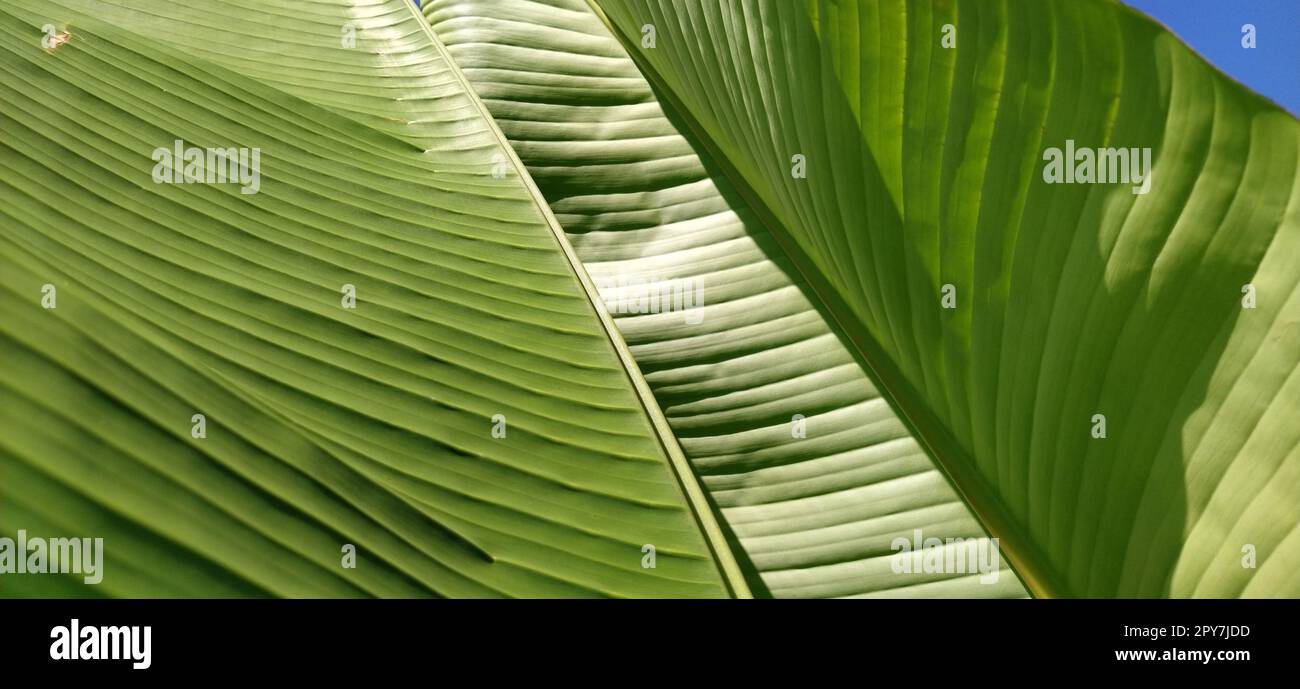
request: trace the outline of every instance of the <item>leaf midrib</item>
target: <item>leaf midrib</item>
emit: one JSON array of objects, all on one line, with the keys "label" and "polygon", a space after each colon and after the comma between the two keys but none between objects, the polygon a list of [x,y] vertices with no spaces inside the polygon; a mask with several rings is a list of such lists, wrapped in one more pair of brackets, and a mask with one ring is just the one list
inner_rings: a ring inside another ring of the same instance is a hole
[{"label": "leaf midrib", "polygon": [[737,598],[753,598],[744,575],[716,518],[714,510],[698,481],[636,362],[604,306],[597,290],[542,193],[493,117],[425,17],[413,3],[405,2],[408,11],[414,16],[433,47],[443,59],[482,119],[534,203],[581,287],[606,338],[617,355],[643,409],[679,487],[718,569],[723,584],[731,595]]}]

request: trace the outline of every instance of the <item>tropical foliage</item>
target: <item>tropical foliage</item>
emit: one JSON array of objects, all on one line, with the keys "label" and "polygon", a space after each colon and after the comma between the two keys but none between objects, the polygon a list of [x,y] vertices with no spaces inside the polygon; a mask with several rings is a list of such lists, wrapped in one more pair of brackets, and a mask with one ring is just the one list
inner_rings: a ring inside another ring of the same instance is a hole
[{"label": "tropical foliage", "polygon": [[[0,291],[0,532],[103,536],[106,574],[98,587],[71,577],[4,576],[0,595],[223,596],[1142,596],[1300,596],[1300,227],[1300,122],[1206,64],[1162,27],[1111,0],[746,0],[424,0],[422,9],[407,0],[11,0],[0,7]],[[260,151],[260,186],[158,182],[156,151],[187,146]],[[1050,150],[1150,150],[1147,183],[1060,183],[1044,172]],[[899,542],[937,538],[947,556],[991,536],[998,576],[966,568],[899,572]],[[695,310],[621,308],[647,285],[688,286]]]}]

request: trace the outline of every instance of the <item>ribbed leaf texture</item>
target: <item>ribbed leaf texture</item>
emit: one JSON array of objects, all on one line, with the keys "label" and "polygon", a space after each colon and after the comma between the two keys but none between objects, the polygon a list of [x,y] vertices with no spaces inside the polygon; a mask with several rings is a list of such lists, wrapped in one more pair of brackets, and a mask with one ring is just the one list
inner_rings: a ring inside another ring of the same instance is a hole
[{"label": "ribbed leaf texture", "polygon": [[[6,373],[0,383],[0,523],[6,528],[103,537],[107,561],[102,586],[68,588],[60,577],[15,577],[0,594],[380,596],[719,596],[727,590],[635,386],[538,197],[410,2],[56,2],[17,0],[0,7],[0,78],[3,82],[0,205],[3,234],[0,342]],[[150,151],[178,140],[197,147],[261,147],[261,189],[245,196],[233,185],[154,184]],[[41,26],[49,21],[68,36],[62,45],[43,51]],[[40,309],[43,284],[57,286],[57,308]],[[358,567],[342,568],[342,545],[357,546]],[[190,436],[194,413],[206,414],[206,439]],[[356,309],[343,309],[341,288],[356,286]],[[654,569],[641,566],[647,543],[657,549]],[[340,41],[345,26],[355,29],[355,49]],[[506,422],[504,438],[491,435],[498,413]]]},{"label": "ribbed leaf texture", "polygon": [[[448,0],[425,3],[425,14],[534,177],[592,277],[602,285],[618,325],[681,444],[736,539],[740,554],[762,580],[754,587],[780,597],[847,596],[1024,596],[1016,576],[1003,568],[996,577],[962,572],[896,572],[894,539],[974,539],[985,533],[865,374],[778,245],[680,125],[671,121],[629,56],[585,2],[558,0]],[[646,315],[624,308],[656,285],[700,295],[703,306],[687,312],[694,301]]]},{"label": "ribbed leaf texture", "polygon": [[[696,2],[685,0],[597,0],[648,76],[712,150],[797,256],[800,269],[832,296],[851,336],[936,458],[952,474],[1033,592],[1089,596],[1300,596],[1300,423],[1300,270],[1300,123],[1218,72],[1154,22],[1111,0]],[[1150,191],[1137,195],[1130,184],[1047,183],[1045,151],[1079,147],[1152,149]],[[791,157],[806,156],[807,178],[792,178]],[[956,308],[941,309],[944,284],[955,288]],[[656,47],[641,45],[647,24],[656,27]],[[1256,308],[1242,308],[1248,283],[1258,295]],[[1098,413],[1107,419],[1106,438],[1093,437]],[[942,47],[945,24],[955,29],[955,47]],[[1242,566],[1248,551],[1256,552],[1257,566]]]}]

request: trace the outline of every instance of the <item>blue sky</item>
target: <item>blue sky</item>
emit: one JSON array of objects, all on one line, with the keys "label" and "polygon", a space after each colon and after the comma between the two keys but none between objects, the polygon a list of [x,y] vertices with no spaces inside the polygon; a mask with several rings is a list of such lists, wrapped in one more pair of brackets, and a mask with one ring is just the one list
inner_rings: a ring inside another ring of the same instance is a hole
[{"label": "blue sky", "polygon": [[[1295,114],[1300,116],[1300,0],[1123,0],[1129,5],[1160,21],[1189,45],[1221,70]],[[1256,49],[1242,49],[1242,25],[1250,23],[1256,27]]]}]

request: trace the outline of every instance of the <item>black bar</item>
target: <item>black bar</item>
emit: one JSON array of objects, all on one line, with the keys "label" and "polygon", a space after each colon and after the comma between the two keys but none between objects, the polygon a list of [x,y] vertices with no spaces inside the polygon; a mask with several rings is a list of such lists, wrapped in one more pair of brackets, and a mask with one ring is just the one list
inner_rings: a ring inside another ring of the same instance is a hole
[{"label": "black bar", "polygon": [[[1058,681],[1076,670],[1128,674],[1287,671],[1298,654],[1295,627],[1300,601],[1091,601],[1069,600],[979,601],[505,601],[0,600],[0,668],[24,668],[45,677],[121,674],[125,679],[255,677],[269,666],[296,678],[366,676],[376,669],[451,682],[453,677],[497,677],[515,673],[563,671],[579,674],[612,664],[625,667],[630,676],[688,677],[698,664],[715,665],[708,674],[751,674],[774,681],[782,672],[916,672],[918,679],[937,673],[992,681],[1020,676],[1047,679],[1040,668],[1055,667]],[[52,660],[51,630],[77,619],[79,626],[150,626],[150,668],[136,670],[131,660]],[[1248,652],[1249,658],[1178,659],[1174,651]],[[1155,650],[1156,660],[1118,660],[1115,652]],[[1137,630],[1157,630],[1152,637]]]}]

